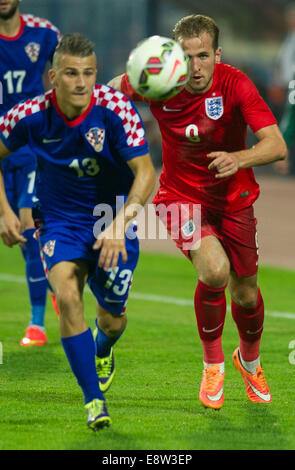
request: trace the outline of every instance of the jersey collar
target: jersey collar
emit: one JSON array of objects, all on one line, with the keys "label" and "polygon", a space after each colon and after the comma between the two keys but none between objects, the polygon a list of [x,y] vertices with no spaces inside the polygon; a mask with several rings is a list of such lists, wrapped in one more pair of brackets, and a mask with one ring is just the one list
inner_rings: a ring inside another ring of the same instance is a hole
[{"label": "jersey collar", "polygon": [[25,23],[25,22],[21,15],[20,16],[20,27],[18,32],[15,36],[11,36],[1,35],[0,33],[0,38],[5,40],[12,41],[18,39],[22,34],[24,29]]},{"label": "jersey collar", "polygon": [[95,102],[95,98],[93,93],[92,93],[89,106],[88,107],[81,116],[79,116],[76,118],[72,120],[68,120],[68,119],[65,115],[60,109],[57,102],[56,94],[56,90],[54,89],[53,88],[52,101],[52,102],[59,116],[61,116],[67,126],[72,127],[74,127],[80,124],[80,123],[84,121],[84,120],[91,111],[93,106]]}]

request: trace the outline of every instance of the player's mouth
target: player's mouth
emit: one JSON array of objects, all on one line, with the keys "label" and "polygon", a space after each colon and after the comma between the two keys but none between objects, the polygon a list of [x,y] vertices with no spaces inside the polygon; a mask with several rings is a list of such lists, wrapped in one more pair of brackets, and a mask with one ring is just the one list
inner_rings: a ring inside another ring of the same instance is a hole
[{"label": "player's mouth", "polygon": [[9,3],[5,2],[1,2],[0,5],[0,9],[5,9],[9,7],[10,6]]},{"label": "player's mouth", "polygon": [[203,76],[199,75],[196,75],[192,76],[193,81],[197,83],[198,83],[202,80]]}]

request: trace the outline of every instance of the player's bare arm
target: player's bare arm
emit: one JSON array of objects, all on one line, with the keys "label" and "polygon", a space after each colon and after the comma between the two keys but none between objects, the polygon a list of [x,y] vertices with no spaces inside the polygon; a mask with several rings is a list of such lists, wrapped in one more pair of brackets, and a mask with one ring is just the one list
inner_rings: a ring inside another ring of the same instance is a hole
[{"label": "player's bare arm", "polygon": [[[20,242],[23,243],[27,240],[20,234],[21,225],[19,220],[11,208],[9,204],[6,196],[3,178],[1,168],[1,164],[0,166],[0,234],[4,244],[10,247]],[[9,150],[8,150],[4,144],[0,140],[0,163],[2,159],[10,154]]]},{"label": "player's bare arm", "polygon": [[115,77],[108,82],[108,86],[111,86],[113,88],[119,90],[117,91],[121,91],[121,83],[123,75],[123,74],[120,75]]},{"label": "player's bare arm", "polygon": [[146,202],[154,187],[156,179],[154,167],[149,154],[142,156],[136,157],[128,161],[128,164],[135,176],[133,183],[124,206],[113,221],[99,236],[93,247],[95,250],[101,249],[101,251],[98,263],[100,267],[104,267],[104,269],[115,268],[117,264],[120,252],[124,263],[127,259],[127,254],[125,246],[125,236],[126,230],[129,224],[137,215]]},{"label": "player's bare arm", "polygon": [[287,155],[287,148],[285,142],[277,125],[272,125],[261,129],[254,134],[258,138],[258,143],[249,149],[229,153],[227,152],[212,152],[206,156],[213,161],[208,165],[208,169],[217,171],[216,178],[221,179],[233,175],[240,169],[242,169],[265,165],[280,160],[284,160]]}]

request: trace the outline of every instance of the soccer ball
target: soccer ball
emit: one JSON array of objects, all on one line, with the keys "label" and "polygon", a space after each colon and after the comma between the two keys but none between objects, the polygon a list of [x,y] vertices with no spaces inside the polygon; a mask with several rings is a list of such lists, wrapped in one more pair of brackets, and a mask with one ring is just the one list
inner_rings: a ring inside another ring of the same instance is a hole
[{"label": "soccer ball", "polygon": [[130,53],[126,66],[127,75],[131,85],[136,92],[148,99],[155,100],[166,100],[176,95],[189,80],[189,57],[177,42],[169,38],[156,35],[148,38],[140,42]]}]

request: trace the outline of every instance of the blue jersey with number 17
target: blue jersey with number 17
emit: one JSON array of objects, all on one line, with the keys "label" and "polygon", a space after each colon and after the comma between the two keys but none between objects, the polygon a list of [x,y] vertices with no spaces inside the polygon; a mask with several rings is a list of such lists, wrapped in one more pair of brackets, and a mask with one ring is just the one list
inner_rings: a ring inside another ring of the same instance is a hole
[{"label": "blue jersey with number 17", "polygon": [[20,16],[20,28],[18,33],[13,37],[9,37],[0,35],[0,78],[2,85],[3,103],[0,103],[0,114],[2,115],[18,103],[34,97],[44,92],[42,77],[47,63],[51,61],[60,37],[58,29],[48,20],[39,18],[30,14],[24,14]]},{"label": "blue jersey with number 17", "polygon": [[[20,102],[34,97],[44,92],[43,82],[42,78],[46,68],[46,64],[51,61],[56,47],[61,36],[57,28],[49,21],[31,14],[22,14],[20,17],[20,27],[18,33],[13,37],[0,35],[0,76],[2,96],[2,102],[0,99],[0,115],[4,114],[15,105]],[[6,173],[3,175],[7,178],[7,172],[16,168],[23,168],[30,165],[35,162],[35,158],[28,148],[26,147],[3,162],[2,170]]]},{"label": "blue jersey with number 17", "polygon": [[78,225],[82,223],[92,223],[96,220],[93,214],[94,207],[100,203],[104,203],[114,206],[116,202],[116,196],[127,196],[132,184],[134,176],[127,163],[132,158],[141,156],[149,152],[142,121],[132,102],[123,94],[105,85],[96,85],[93,91],[90,104],[83,115],[70,122],[59,108],[54,90],[15,106],[4,116],[0,118],[0,136],[5,146],[12,152],[28,143],[37,157],[38,165],[37,169],[36,192],[40,202],[42,215],[45,223],[52,221],[67,221]]}]

